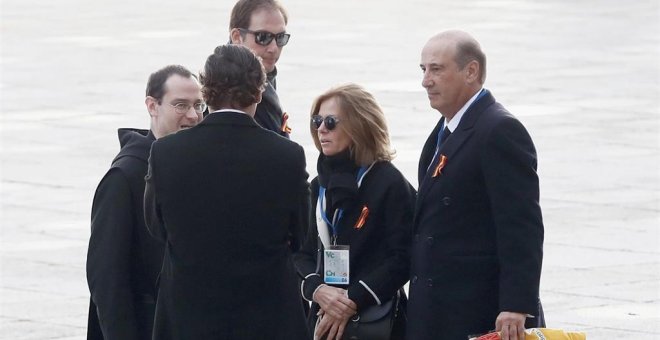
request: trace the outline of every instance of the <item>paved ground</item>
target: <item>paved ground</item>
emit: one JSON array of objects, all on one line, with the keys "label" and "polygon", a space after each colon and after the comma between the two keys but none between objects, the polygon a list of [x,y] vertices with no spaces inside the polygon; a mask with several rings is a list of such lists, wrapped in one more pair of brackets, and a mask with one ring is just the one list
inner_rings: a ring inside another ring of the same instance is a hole
[{"label": "paved ground", "polygon": [[[586,331],[591,339],[660,339],[660,6],[657,0],[543,1],[336,0],[332,1],[284,0],[290,12],[292,38],[281,59],[279,84],[282,101],[293,118],[293,139],[305,146],[310,164],[315,164],[316,153],[307,130],[307,115],[313,97],[334,84],[351,81],[364,85],[375,94],[387,113],[399,168],[415,183],[415,164],[425,137],[439,116],[430,109],[420,84],[419,51],[429,36],[448,27],[470,30],[481,42],[489,58],[487,88],[526,124],[537,145],[546,233],[542,291],[549,327]],[[94,189],[118,149],[116,127],[148,127],[148,118],[142,99],[148,73],[168,63],[181,63],[198,71],[214,46],[227,40],[228,13],[234,1],[2,0],[0,28],[1,43],[0,78],[1,146],[0,339],[84,339],[88,298],[85,276],[85,259],[89,229],[89,210]]]}]

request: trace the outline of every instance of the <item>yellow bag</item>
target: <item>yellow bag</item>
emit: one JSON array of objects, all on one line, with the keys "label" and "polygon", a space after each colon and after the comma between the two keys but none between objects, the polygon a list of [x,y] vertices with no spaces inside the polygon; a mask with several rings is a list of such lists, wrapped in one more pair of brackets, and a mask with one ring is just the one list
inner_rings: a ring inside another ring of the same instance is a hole
[{"label": "yellow bag", "polygon": [[[556,329],[536,328],[525,329],[525,340],[586,340],[586,334],[582,332],[568,332],[561,330]],[[500,332],[494,332],[482,336],[469,339],[472,340],[501,340]]]}]

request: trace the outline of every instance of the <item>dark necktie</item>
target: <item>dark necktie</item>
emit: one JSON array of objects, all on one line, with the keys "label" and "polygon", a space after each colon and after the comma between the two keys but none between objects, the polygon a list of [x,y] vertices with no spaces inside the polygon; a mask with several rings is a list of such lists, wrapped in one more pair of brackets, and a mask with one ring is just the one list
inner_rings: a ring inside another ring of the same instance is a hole
[{"label": "dark necktie", "polygon": [[439,134],[436,145],[435,152],[434,156],[427,169],[427,171],[423,181],[423,185],[431,178],[433,173],[438,165],[440,157],[440,153],[439,151],[442,145],[451,134],[451,131],[446,126]]}]

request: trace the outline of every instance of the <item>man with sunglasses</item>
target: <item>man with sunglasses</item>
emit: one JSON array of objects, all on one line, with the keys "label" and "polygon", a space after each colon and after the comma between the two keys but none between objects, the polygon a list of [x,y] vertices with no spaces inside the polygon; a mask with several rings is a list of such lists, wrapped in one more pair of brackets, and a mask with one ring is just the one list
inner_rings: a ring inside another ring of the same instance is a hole
[{"label": "man with sunglasses", "polygon": [[170,65],[152,74],[148,81],[145,103],[151,119],[151,130],[127,129],[118,129],[121,149],[97,188],[92,206],[91,233],[87,258],[87,278],[91,296],[88,323],[88,339],[151,339],[155,306],[155,282],[162,265],[164,247],[149,234],[144,222],[143,199],[149,154],[152,143],[157,139],[195,125],[201,120],[202,113],[206,108],[196,76],[182,66]]},{"label": "man with sunglasses", "polygon": [[276,90],[276,79],[277,73],[276,64],[280,57],[283,47],[288,43],[290,34],[286,33],[286,26],[288,22],[287,12],[277,0],[240,0],[235,5],[232,11],[230,21],[230,43],[242,45],[251,49],[256,55],[260,57],[267,73],[267,79],[262,100],[258,105],[254,118],[261,127],[275,132],[285,137],[289,137],[290,129],[287,124],[288,115],[282,110]]}]

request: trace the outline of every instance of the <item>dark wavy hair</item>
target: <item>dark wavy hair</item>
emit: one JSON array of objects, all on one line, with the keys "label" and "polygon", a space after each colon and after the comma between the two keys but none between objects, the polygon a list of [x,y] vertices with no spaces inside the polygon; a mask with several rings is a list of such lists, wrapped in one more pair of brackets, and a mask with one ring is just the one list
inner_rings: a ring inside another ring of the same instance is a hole
[{"label": "dark wavy hair", "polygon": [[202,93],[205,101],[209,107],[215,110],[225,107],[238,109],[247,107],[257,102],[260,94],[264,87],[266,76],[264,68],[259,58],[248,48],[241,45],[233,45],[229,44],[216,47],[213,54],[208,57],[203,71],[200,75],[200,81],[202,85]]}]

